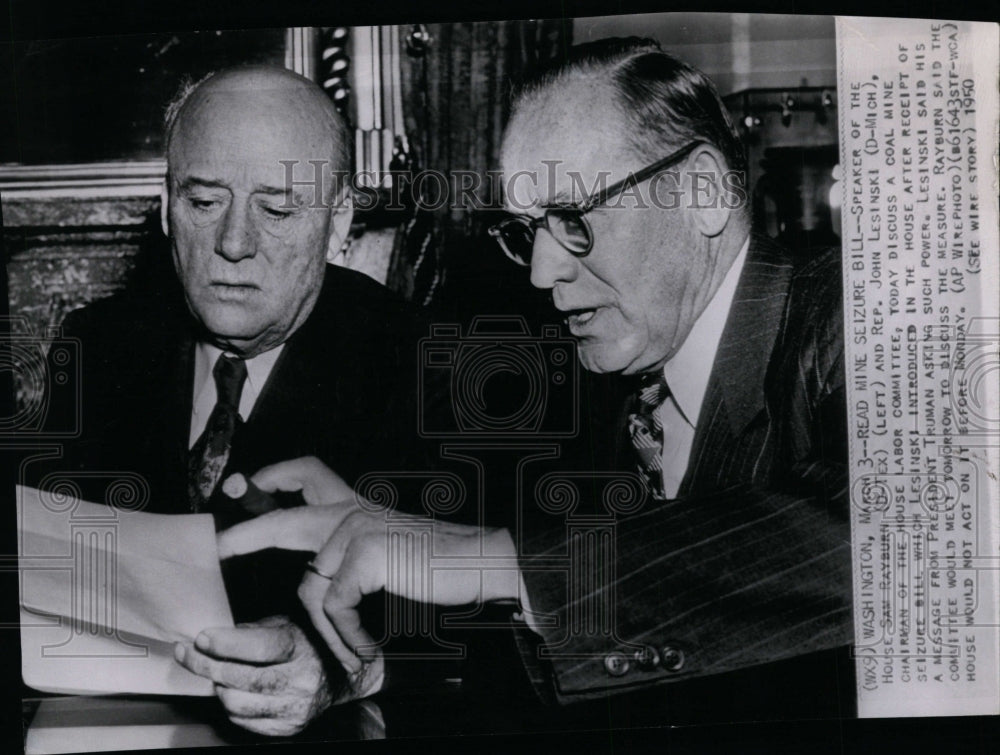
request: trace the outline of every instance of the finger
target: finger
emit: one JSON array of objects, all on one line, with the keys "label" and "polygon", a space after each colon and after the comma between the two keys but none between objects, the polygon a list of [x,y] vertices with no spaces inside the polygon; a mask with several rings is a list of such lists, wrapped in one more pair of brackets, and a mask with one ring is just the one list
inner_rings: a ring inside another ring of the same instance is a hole
[{"label": "finger", "polygon": [[355,510],[353,506],[345,504],[302,506],[270,512],[248,521],[236,525],[218,534],[217,539],[220,560],[234,556],[271,548],[315,553],[319,550],[345,518]]},{"label": "finger", "polygon": [[176,661],[185,668],[195,674],[211,679],[211,674],[207,666],[203,665],[197,656],[199,655],[191,643],[183,642],[177,642],[174,646],[174,656]]},{"label": "finger", "polygon": [[281,462],[263,467],[251,476],[251,480],[257,487],[266,492],[273,492],[277,491],[290,492],[300,491],[311,474],[315,474],[314,457],[302,457],[295,459]]},{"label": "finger", "polygon": [[[298,594],[314,625],[334,655],[349,673],[354,674],[359,672],[362,666],[362,661],[344,641],[324,610],[324,602],[331,581],[311,571],[305,574],[301,583]],[[355,518],[343,523],[332,535],[326,543],[317,553],[313,563],[317,571],[323,574],[335,576],[340,567],[345,553],[358,533],[359,526],[363,526],[366,520]]]},{"label": "finger", "polygon": [[195,647],[202,652],[215,658],[254,663],[282,663],[288,661],[293,656],[295,648],[295,637],[287,627],[244,626],[232,628],[216,628],[203,630],[195,639]]},{"label": "finger", "polygon": [[281,548],[287,550],[311,550],[306,545],[312,541],[310,535],[314,525],[313,519],[307,514],[308,509],[300,508],[293,508],[273,511],[234,526],[217,534],[217,544],[220,560],[224,560],[233,556],[256,552],[270,548]]},{"label": "finger", "polygon": [[221,487],[223,493],[228,497],[234,499],[242,498],[247,492],[249,488],[246,478],[242,473],[236,472],[231,475],[224,480]]},{"label": "finger", "polygon": [[351,686],[356,698],[367,697],[381,691],[385,681],[385,660],[380,648],[371,661],[366,664],[362,673],[352,680]]},{"label": "finger", "polygon": [[310,618],[315,628],[327,645],[331,652],[348,674],[356,674],[362,670],[363,663],[344,643],[331,623],[323,610],[323,600],[327,589],[328,581],[311,573],[307,573],[299,587],[298,596]]},{"label": "finger", "polygon": [[343,479],[315,457],[303,457],[265,467],[251,477],[252,482],[263,491],[270,492],[278,491],[293,492],[302,491],[305,502],[313,505],[331,503],[354,498],[354,491]]},{"label": "finger", "polygon": [[363,628],[357,608],[363,596],[384,586],[384,580],[375,576],[385,568],[380,569],[383,552],[380,548],[365,546],[355,541],[351,553],[346,556],[334,578],[329,583],[323,602],[324,612],[345,645],[364,661],[369,662],[374,659],[378,649],[369,633]]},{"label": "finger", "polygon": [[[367,518],[359,515],[350,515],[341,511],[343,515],[340,519],[320,548],[316,550],[316,554],[312,561],[312,568],[304,575],[304,580],[315,578],[320,580],[324,583],[330,581],[322,576],[332,577],[339,570],[345,554],[354,540],[368,524]],[[306,509],[316,511],[323,509]]]},{"label": "finger", "polygon": [[221,677],[220,662],[200,652],[191,643],[177,643],[174,648],[175,660],[191,672],[209,679],[215,682],[219,682]]},{"label": "finger", "polygon": [[290,737],[296,735],[305,728],[308,721],[300,721],[292,719],[276,718],[245,718],[238,716],[230,716],[229,720],[241,727],[256,734],[261,734],[266,737]]},{"label": "finger", "polygon": [[308,721],[308,714],[306,710],[297,709],[291,701],[285,698],[278,698],[217,686],[216,693],[233,723],[256,733],[271,736],[290,736],[301,732]]},{"label": "finger", "polygon": [[274,615],[253,621],[240,623],[238,626],[243,627],[274,627],[281,626],[290,628],[294,626],[289,617],[284,615]]},{"label": "finger", "polygon": [[356,501],[357,496],[353,488],[336,473],[313,456],[309,459],[315,472],[308,480],[303,489],[303,497],[308,505],[317,505]]},{"label": "finger", "polygon": [[225,479],[222,484],[221,489],[226,496],[236,503],[245,511],[255,516],[261,515],[281,508],[274,496],[262,490],[245,478],[243,474],[236,472]]},{"label": "finger", "polygon": [[230,715],[230,721],[236,725],[256,734],[273,737],[284,737],[296,735],[305,728],[304,723],[295,723],[276,718],[244,718]]},{"label": "finger", "polygon": [[369,663],[375,659],[378,649],[371,635],[362,627],[359,612],[355,608],[328,609],[324,611],[344,644],[364,663]]},{"label": "finger", "polygon": [[202,653],[192,645],[185,643],[178,643],[175,647],[175,659],[191,672],[209,679],[218,685],[250,692],[274,694],[284,691],[288,685],[288,681],[282,674],[276,673],[272,666],[258,667],[218,660]]}]

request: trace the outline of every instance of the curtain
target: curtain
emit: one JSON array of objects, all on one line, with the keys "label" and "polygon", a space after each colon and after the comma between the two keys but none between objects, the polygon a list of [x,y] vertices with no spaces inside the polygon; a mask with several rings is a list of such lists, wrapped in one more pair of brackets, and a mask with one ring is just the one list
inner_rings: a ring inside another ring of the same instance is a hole
[{"label": "curtain", "polygon": [[[529,69],[562,53],[571,43],[571,19],[440,24],[401,29],[403,40],[411,38],[411,31],[426,31],[430,38],[426,45],[410,44],[402,62],[402,79],[407,131],[416,171],[429,170],[449,177],[459,170],[483,175],[498,168],[502,133],[508,117],[513,84]],[[468,245],[482,239],[485,227],[496,216],[470,206],[436,206],[434,194],[441,188],[432,181],[423,181],[425,200],[436,208],[417,215],[410,233],[401,234],[389,273],[389,285],[414,300],[426,303],[436,298]],[[483,207],[500,208],[502,201],[495,182],[485,182],[476,195]]]}]

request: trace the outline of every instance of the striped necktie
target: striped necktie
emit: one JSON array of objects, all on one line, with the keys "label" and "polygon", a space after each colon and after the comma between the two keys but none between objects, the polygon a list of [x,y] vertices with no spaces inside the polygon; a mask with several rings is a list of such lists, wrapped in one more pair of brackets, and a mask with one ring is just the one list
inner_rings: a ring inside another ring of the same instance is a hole
[{"label": "striped necktie", "polygon": [[206,503],[211,497],[220,479],[228,461],[234,435],[237,428],[242,422],[238,412],[241,393],[247,374],[246,364],[244,360],[222,354],[212,370],[217,392],[217,401],[203,432],[189,452],[189,478],[188,491],[191,510],[195,512],[203,511]]},{"label": "striped necktie", "polygon": [[641,385],[633,400],[628,419],[628,432],[637,456],[637,466],[640,473],[646,480],[655,499],[664,501],[662,474],[663,430],[661,422],[655,411],[671,395],[662,371],[643,376]]}]

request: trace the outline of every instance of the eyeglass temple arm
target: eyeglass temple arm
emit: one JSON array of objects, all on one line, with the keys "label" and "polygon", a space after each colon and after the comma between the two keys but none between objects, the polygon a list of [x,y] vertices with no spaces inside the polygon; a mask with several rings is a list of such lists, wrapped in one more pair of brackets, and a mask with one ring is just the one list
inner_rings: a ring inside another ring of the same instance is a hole
[{"label": "eyeglass temple arm", "polygon": [[696,148],[706,142],[694,141],[677,150],[660,160],[629,175],[624,179],[601,191],[591,197],[581,209],[586,212],[602,204],[621,193],[630,185],[635,185],[651,177],[668,166],[685,158]]}]

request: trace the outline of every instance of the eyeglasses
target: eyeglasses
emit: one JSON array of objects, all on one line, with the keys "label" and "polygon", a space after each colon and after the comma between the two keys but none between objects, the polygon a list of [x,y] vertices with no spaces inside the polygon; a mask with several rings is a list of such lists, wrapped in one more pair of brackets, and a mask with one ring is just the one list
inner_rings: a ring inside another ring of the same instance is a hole
[{"label": "eyeglasses", "polygon": [[693,141],[663,158],[643,168],[620,181],[590,196],[579,206],[559,206],[546,208],[542,216],[513,215],[488,229],[488,233],[495,238],[506,255],[517,264],[530,267],[535,234],[539,227],[545,228],[559,244],[575,256],[584,257],[592,250],[594,241],[593,232],[585,216],[591,211],[623,193],[627,187],[636,185],[688,156],[703,141]]}]

